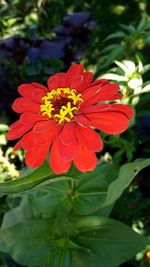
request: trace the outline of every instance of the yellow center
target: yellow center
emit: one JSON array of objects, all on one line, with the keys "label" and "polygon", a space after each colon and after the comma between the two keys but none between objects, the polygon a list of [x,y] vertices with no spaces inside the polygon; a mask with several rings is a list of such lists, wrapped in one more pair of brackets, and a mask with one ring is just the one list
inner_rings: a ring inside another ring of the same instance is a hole
[{"label": "yellow center", "polygon": [[80,105],[83,101],[82,96],[80,93],[78,95],[75,89],[71,89],[68,87],[65,88],[57,88],[55,91],[54,89],[47,93],[47,95],[42,98],[43,102],[44,103],[40,105],[40,110],[42,114],[43,115],[48,117],[49,118],[53,118],[58,121],[59,124],[63,124],[65,122],[69,122],[73,120],[74,116],[74,114],[76,114],[80,107]]}]

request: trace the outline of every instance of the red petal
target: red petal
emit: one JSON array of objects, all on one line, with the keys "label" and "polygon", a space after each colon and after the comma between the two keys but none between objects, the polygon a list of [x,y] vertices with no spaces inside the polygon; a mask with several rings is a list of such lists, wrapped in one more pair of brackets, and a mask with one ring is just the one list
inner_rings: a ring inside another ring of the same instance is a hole
[{"label": "red petal", "polygon": [[32,148],[28,151],[27,152],[25,156],[25,161],[27,166],[31,168],[36,168],[42,164],[45,160],[48,153],[49,148],[50,146],[48,142],[47,143],[40,145],[38,145]]},{"label": "red petal", "polygon": [[7,138],[10,140],[16,139],[20,137],[26,133],[26,132],[32,128],[32,125],[26,125],[21,123],[19,119],[18,121],[17,121],[11,126],[9,131],[7,135]]},{"label": "red petal", "polygon": [[75,128],[76,132],[76,136],[78,140],[79,144],[81,142],[83,142],[86,147],[95,152],[101,151],[103,148],[103,144],[99,134],[94,131],[93,129],[89,128],[84,128],[78,125],[77,124]]},{"label": "red petal", "polygon": [[92,84],[92,86],[98,85],[102,86],[109,83],[109,81],[105,79],[97,79],[99,80],[95,80]]},{"label": "red petal", "polygon": [[24,135],[21,140],[21,145],[24,150],[28,150],[32,148],[34,145],[35,147],[35,144],[33,136],[33,132],[31,131],[30,131]]},{"label": "red petal", "polygon": [[59,140],[60,139],[56,138],[55,139],[53,142],[50,154],[50,166],[53,171],[57,174],[65,173],[69,170],[71,161],[63,161],[61,157],[59,151],[60,153],[59,144],[58,146]]},{"label": "red petal", "polygon": [[26,111],[33,112],[39,112],[40,108],[39,104],[37,104],[30,100],[26,98],[22,97],[18,98],[14,101],[14,102],[12,106],[13,110],[18,113],[21,113]]},{"label": "red petal", "polygon": [[72,76],[72,78],[78,75],[83,74],[84,70],[84,69],[83,65],[79,64],[73,64],[69,69],[66,74],[67,74],[67,79],[70,79]]},{"label": "red petal", "polygon": [[21,140],[19,140],[15,145],[13,148],[14,151],[16,151],[21,148]]},{"label": "red petal", "polygon": [[37,89],[33,91],[32,94],[31,99],[36,102],[40,104],[42,103],[42,99],[44,95],[45,97],[45,94],[41,89]]},{"label": "red petal", "polygon": [[44,132],[45,131],[49,131],[51,129],[52,125],[56,125],[55,121],[53,120],[46,119],[48,120],[41,121],[36,123],[33,129],[33,132],[38,133]]},{"label": "red petal", "polygon": [[78,154],[74,159],[73,161],[75,165],[77,168],[78,169],[82,172],[91,171],[95,169],[97,161],[95,153],[87,148],[84,144],[80,142],[79,145],[79,150]]},{"label": "red petal", "polygon": [[134,115],[134,110],[129,106],[121,104],[113,104],[112,106],[112,110],[121,112],[129,118],[127,119],[131,119]]},{"label": "red petal", "polygon": [[[118,93],[119,89],[120,91],[119,85],[115,84],[110,84],[110,83],[105,85],[102,87],[98,87],[101,89],[96,92],[94,95],[94,90],[92,95],[92,87],[85,91],[83,95],[84,101],[82,105],[84,106],[85,105],[91,105],[102,101],[113,100],[118,99],[122,97],[122,94]],[[97,87],[96,85],[95,87]]]},{"label": "red petal", "polygon": [[45,94],[45,90],[43,90],[34,86],[33,84],[22,84],[22,85],[18,87],[18,90],[21,95],[26,98],[30,98],[29,99],[38,103],[41,103],[42,101],[42,97],[45,96],[46,92]]},{"label": "red petal", "polygon": [[124,132],[128,127],[128,123],[129,121],[127,117],[122,113],[113,111],[109,111],[107,112],[103,112],[97,113],[87,114],[87,116],[90,120],[92,125],[93,126],[98,129],[106,133],[111,134],[118,134]]},{"label": "red petal", "polygon": [[59,73],[57,74],[56,74],[52,76],[48,79],[48,86],[49,90],[55,89],[63,87],[67,87],[69,85],[67,79],[67,78],[65,73]]},{"label": "red petal", "polygon": [[100,86],[93,86],[88,88],[87,87],[87,91],[86,89],[82,94],[82,96],[84,100],[84,103],[86,101],[87,103],[88,99],[90,99],[94,96],[98,94],[100,92],[101,88]]},{"label": "red petal", "polygon": [[83,75],[83,79],[82,84],[78,87],[78,91],[82,92],[88,87],[89,87],[90,84],[93,78],[93,73],[91,72],[84,72]]},{"label": "red petal", "polygon": [[25,112],[21,115],[20,120],[23,124],[31,124],[33,126],[36,122],[44,120],[44,121],[46,120],[47,122],[47,119],[43,116],[41,114],[28,112]]},{"label": "red petal", "polygon": [[63,144],[70,144],[74,142],[75,141],[74,128],[74,123],[65,123],[61,132],[59,136]]},{"label": "red petal", "polygon": [[89,119],[85,116],[81,114],[77,115],[76,114],[75,118],[74,118],[77,123],[83,127],[90,127],[91,125],[91,123]]},{"label": "red petal", "polygon": [[43,124],[44,127],[40,130],[42,131],[37,131],[37,129],[39,130],[42,126],[41,122],[40,124],[39,122],[37,126],[36,124],[33,130],[34,132],[34,137],[35,143],[41,144],[46,142],[49,141],[51,143],[52,142],[54,137],[58,135],[62,128],[63,127],[57,124],[53,121],[49,121],[49,123],[47,124]]},{"label": "red petal", "polygon": [[77,154],[78,150],[78,144],[76,140],[74,138],[74,142],[73,142],[70,144],[66,145],[61,142],[60,137],[58,143],[58,148],[60,156],[61,156],[61,160],[65,161],[69,161],[73,159],[74,159]]},{"label": "red petal", "polygon": [[57,84],[58,88],[61,88],[69,86],[68,85],[68,83],[66,81],[66,73],[58,73],[57,76]]},{"label": "red petal", "polygon": [[73,77],[72,78],[69,84],[69,85],[71,89],[78,89],[78,87],[80,87],[82,83],[83,79],[83,76],[81,75],[76,75]]},{"label": "red petal", "polygon": [[42,89],[46,94],[48,90],[48,88],[39,83],[34,82],[33,84],[32,82],[32,85],[40,89]]},{"label": "red petal", "polygon": [[81,106],[80,112],[84,113],[85,115],[89,113],[93,113],[102,111],[102,112],[106,110],[107,112],[107,110],[111,110],[112,105],[110,104],[97,104],[99,105],[87,106],[86,106],[82,108]]}]

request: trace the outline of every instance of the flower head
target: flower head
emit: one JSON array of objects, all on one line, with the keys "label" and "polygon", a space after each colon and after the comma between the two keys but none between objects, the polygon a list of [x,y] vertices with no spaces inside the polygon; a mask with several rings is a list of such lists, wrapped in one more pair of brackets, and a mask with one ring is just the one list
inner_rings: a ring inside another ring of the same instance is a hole
[{"label": "flower head", "polygon": [[7,139],[11,140],[21,138],[15,146],[14,149],[22,148],[26,150],[25,161],[27,165],[32,168],[36,168],[44,162],[49,152],[50,152],[49,160],[51,169],[58,174],[67,172],[72,161],[81,172],[90,171],[94,169],[97,161],[95,153],[102,150],[103,146],[100,136],[94,129],[95,128],[109,134],[117,134],[121,133],[127,129],[129,121],[133,115],[133,110],[128,106],[121,104],[109,104],[105,101],[118,99],[122,97],[119,86],[111,83],[104,79],[93,81],[93,73],[89,72],[85,72],[81,64],[73,64],[66,73],[59,73],[54,75],[48,79],[48,88],[38,83],[26,84],[22,84],[18,89],[21,96],[13,102],[13,110],[21,114],[20,119],[10,126]]},{"label": "flower head", "polygon": [[146,252],[146,257],[149,263],[150,263],[150,250]]}]

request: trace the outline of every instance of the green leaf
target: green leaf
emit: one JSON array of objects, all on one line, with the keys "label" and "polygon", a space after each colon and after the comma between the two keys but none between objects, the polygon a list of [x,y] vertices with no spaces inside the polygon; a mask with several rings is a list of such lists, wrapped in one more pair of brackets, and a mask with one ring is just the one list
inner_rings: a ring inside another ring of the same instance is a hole
[{"label": "green leaf", "polygon": [[10,227],[14,225],[15,224],[19,223],[24,220],[34,217],[34,213],[31,205],[27,196],[28,195],[24,195],[21,202],[20,201],[20,205],[6,212],[3,218],[2,224],[1,227],[2,230]]},{"label": "green leaf", "polygon": [[52,251],[51,250],[48,256],[48,262],[46,266],[43,267],[70,267],[70,263],[71,251],[69,250],[65,247],[63,248],[58,248]]},{"label": "green leaf", "polygon": [[109,35],[107,36],[109,37],[106,37],[105,41],[107,41],[111,39],[118,38],[124,38],[126,35],[124,32],[120,31],[113,33]]},{"label": "green leaf", "polygon": [[[18,179],[14,181],[4,182],[6,183],[0,183],[0,194],[13,194],[20,193],[33,188],[34,187],[48,180],[49,180],[49,184],[50,183],[62,180],[65,178],[62,176],[59,177],[54,173],[50,170],[48,163],[45,163],[38,168],[28,175],[24,177]],[[64,179],[70,179],[68,178],[70,177],[66,178]]]},{"label": "green leaf", "polygon": [[4,242],[8,250],[7,252],[12,255],[13,259],[19,263],[27,265],[36,266],[45,266],[47,263],[47,257],[49,253],[49,250],[55,248],[56,246],[55,242],[54,241],[54,235],[51,230],[51,225],[52,223],[50,219],[45,220],[41,219],[31,219],[20,223],[16,224],[6,229],[1,230],[1,233],[0,231],[2,241]]},{"label": "green leaf", "polygon": [[[101,207],[106,197],[109,184],[111,182],[117,177],[118,173],[118,166],[115,164],[108,164],[100,163],[93,172],[81,173],[74,169],[73,169],[66,174],[70,177],[71,176],[76,178],[73,182],[73,189],[71,182],[64,179],[69,178],[65,176],[63,181],[54,182],[51,184],[44,185],[41,187],[37,188],[28,193],[30,199],[30,203],[32,206],[33,211],[39,215],[41,214],[52,215],[57,215],[57,208],[61,205],[65,206],[66,211],[70,211],[72,207],[76,213],[83,215],[86,214],[86,215],[92,213],[96,210]],[[103,210],[102,214],[107,214]]]},{"label": "green leaf", "polygon": [[80,179],[77,183],[75,193],[72,197],[72,204],[75,210],[78,214],[86,215],[92,213],[101,207],[106,197],[109,184],[117,177],[118,173],[118,166],[115,164],[106,164],[102,163],[97,166],[97,168],[92,172],[81,175]]},{"label": "green leaf", "polygon": [[73,225],[70,221],[68,217],[68,215],[63,205],[61,203],[57,208],[56,213],[57,211],[57,214],[54,222],[53,229],[54,232],[58,239],[59,238],[63,238],[63,236],[68,237],[76,234],[76,232]]},{"label": "green leaf", "polygon": [[115,267],[132,257],[149,243],[146,238],[137,234],[125,225],[112,219],[96,216],[86,216],[84,217],[76,218],[73,223],[76,228],[76,235],[71,236],[70,239],[64,236],[62,239],[55,239],[55,234],[53,230],[53,220],[48,218],[42,219],[29,219],[2,230],[0,232],[1,239],[6,249],[5,252],[9,253],[13,258],[17,262],[24,265],[36,267],[44,266],[45,267],[101,267]]},{"label": "green leaf", "polygon": [[43,214],[48,215],[56,215],[58,206],[61,204],[65,207],[67,211],[70,210],[71,205],[72,207],[71,202],[69,196],[68,197],[69,191],[69,185],[68,181],[62,180],[64,181],[59,181],[52,184],[51,183],[38,188],[34,188],[36,189],[29,192],[28,193],[28,197],[30,201],[30,205],[31,205],[34,212],[39,215]]},{"label": "green leaf", "polygon": [[[54,178],[48,177],[48,180],[42,183],[42,187],[36,187],[35,190],[28,192],[28,196],[33,212],[39,216],[43,214],[49,216],[56,215],[57,209],[61,204],[65,208],[68,213],[71,209],[76,213],[82,215],[88,215],[97,212],[98,215],[105,215],[109,214],[114,203],[121,195],[125,189],[137,174],[141,170],[146,166],[150,165],[150,159],[146,160],[143,160],[123,165],[120,169],[120,173],[117,164],[105,164],[103,163],[99,164],[93,172],[81,173],[74,169],[72,169],[64,176]],[[108,208],[106,213],[105,211],[106,205]],[[73,183],[73,189],[72,186],[72,181]]]},{"label": "green leaf", "polygon": [[112,182],[109,186],[106,199],[105,200],[102,206],[104,207],[113,203],[119,198],[125,189],[131,182],[136,175],[144,168],[150,165],[150,159],[146,159],[144,160],[136,161],[132,163],[130,163],[123,165],[120,169],[118,178]]},{"label": "green leaf", "polygon": [[130,259],[134,256],[147,245],[149,244],[149,240],[142,236],[136,233],[127,226],[120,222],[115,221],[115,220],[102,217],[92,216],[88,216],[80,218],[76,221],[76,227],[80,232],[78,236],[76,237],[75,242],[81,246],[86,248],[86,251],[78,251],[73,253],[72,263],[71,267],[77,267],[75,266],[82,267],[86,266],[89,267],[115,267],[124,262]]}]

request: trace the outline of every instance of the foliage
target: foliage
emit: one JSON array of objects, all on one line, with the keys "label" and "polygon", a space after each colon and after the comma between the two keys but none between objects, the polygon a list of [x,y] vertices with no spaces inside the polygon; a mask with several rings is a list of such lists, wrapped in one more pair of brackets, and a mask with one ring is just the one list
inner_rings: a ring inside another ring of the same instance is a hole
[{"label": "foliage", "polygon": [[103,49],[102,54],[102,60],[101,58],[102,63],[102,67],[98,65],[98,69],[97,71],[102,68],[107,67],[115,60],[117,59],[121,60],[123,56],[123,58],[131,58],[133,57],[135,53],[139,55],[140,55],[139,51],[150,44],[150,23],[148,17],[142,17],[142,18],[139,23],[135,26],[131,25],[126,25],[120,24],[122,31],[118,31],[107,36],[108,37],[104,40],[106,41],[110,41],[109,40],[113,39],[118,43],[108,45]]},{"label": "foliage", "polygon": [[[73,169],[65,176],[59,177],[59,181],[55,178],[49,178],[45,185],[38,187],[22,196],[22,200],[19,206],[9,211],[5,214],[1,230],[1,238],[0,249],[4,252],[10,253],[15,260],[21,264],[36,266],[86,266],[114,266],[128,259],[145,246],[149,244],[148,240],[132,231],[132,230],[123,224],[109,218],[99,216],[104,213],[102,208],[111,206],[139,171],[150,163],[149,159],[125,165],[121,167],[118,178],[116,178],[117,172],[116,166],[110,164],[108,169],[107,163],[103,165],[99,164],[95,171],[92,173],[93,177],[91,177],[90,173],[82,174]],[[17,190],[17,181],[4,183],[6,188],[10,188],[10,183],[19,193],[19,186]],[[28,175],[28,180],[35,179],[38,171],[34,171],[33,173]],[[45,180],[47,179],[47,168],[46,165],[42,172]],[[29,249],[30,253],[23,253],[27,246]],[[85,216],[93,213],[96,212],[94,216]],[[114,178],[110,177],[114,170]],[[25,178],[21,178],[23,185]],[[16,191],[12,190],[8,193],[13,193]],[[27,190],[22,185],[22,190]],[[99,181],[99,185],[97,188],[97,181]],[[1,184],[1,194],[3,186]]]}]

